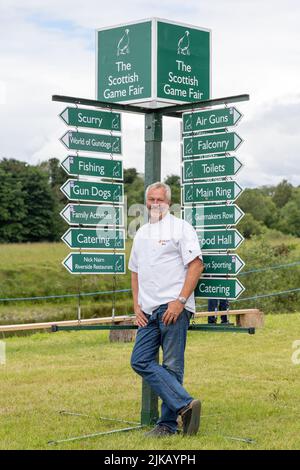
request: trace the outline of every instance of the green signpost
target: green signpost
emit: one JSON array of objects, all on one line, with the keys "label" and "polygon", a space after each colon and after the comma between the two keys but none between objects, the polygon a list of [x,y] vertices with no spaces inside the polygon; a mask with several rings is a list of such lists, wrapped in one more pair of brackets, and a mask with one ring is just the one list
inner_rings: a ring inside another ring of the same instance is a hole
[{"label": "green signpost", "polygon": [[69,131],[64,134],[60,140],[67,149],[75,150],[79,151],[92,152],[114,154],[121,154],[121,137],[107,134],[90,133],[82,132]]},{"label": "green signpost", "polygon": [[183,185],[183,202],[187,204],[209,202],[235,201],[242,192],[242,188],[234,181],[221,181],[219,182],[214,182],[188,183]]},{"label": "green signpost", "polygon": [[209,30],[185,24],[152,18],[152,19],[128,23],[119,26],[99,29],[96,33],[97,55],[97,62],[96,95],[98,100],[103,101],[130,103],[138,103],[154,108],[165,103],[183,103],[210,99],[211,35]]},{"label": "green signpost", "polygon": [[198,237],[200,245],[203,251],[208,250],[212,251],[221,250],[232,250],[237,249],[244,240],[243,236],[235,229],[224,229],[208,230],[196,230]]},{"label": "green signpost", "polygon": [[203,205],[192,207],[185,206],[183,215],[185,220],[195,227],[207,227],[211,226],[232,225],[236,225],[241,219],[244,215],[244,213],[236,204],[226,205],[211,205],[203,204]]},{"label": "green signpost", "polygon": [[104,111],[85,109],[87,108],[82,108],[66,107],[63,112],[59,115],[66,124],[70,126],[81,127],[93,128],[102,130],[106,130],[120,132],[121,130],[121,117],[120,113],[116,113]]},{"label": "green signpost", "polygon": [[206,111],[200,111],[184,113],[183,116],[183,134],[187,134],[193,132],[226,128],[237,125],[241,119],[242,115],[235,107],[227,107],[229,108],[224,108]]},{"label": "green signpost", "polygon": [[203,254],[204,272],[204,276],[209,274],[214,275],[237,275],[241,271],[245,264],[238,255],[234,254],[217,254],[214,253],[210,254]]},{"label": "green signpost", "polygon": [[62,262],[63,266],[72,274],[125,274],[125,254],[121,253],[70,253]]},{"label": "green signpost", "polygon": [[211,47],[210,42],[210,31],[199,28],[158,20],[157,23],[157,97],[163,101],[175,101],[183,103],[204,100],[210,98],[210,51]]},{"label": "green signpost", "polygon": [[61,186],[61,190],[69,200],[81,201],[102,202],[122,203],[124,200],[124,188],[123,184],[117,183],[107,183],[90,181],[76,180],[70,179]]},{"label": "green signpost", "polygon": [[79,204],[69,204],[59,213],[69,225],[80,225],[103,226],[113,226],[118,227],[124,225],[124,207],[122,206],[97,205]]},{"label": "green signpost", "polygon": [[198,136],[188,137],[183,137],[183,159],[192,158],[195,156],[224,153],[234,151],[242,144],[242,140],[237,133],[233,132],[219,132],[221,133],[207,134],[203,134]]},{"label": "green signpost", "polygon": [[213,299],[211,298],[219,299],[223,299],[234,300],[238,298],[245,289],[238,279],[232,278],[225,279],[223,278],[206,278],[202,277],[199,281],[196,287],[195,292],[195,298],[202,298]]},{"label": "green signpost", "polygon": [[230,176],[236,175],[238,171],[242,168],[242,164],[236,157],[232,156],[228,156],[224,157],[219,157],[215,158],[211,157],[207,158],[191,160],[187,160],[183,162],[183,173],[182,177],[184,183],[192,180]]},{"label": "green signpost", "polygon": [[[162,116],[181,117],[182,112],[192,109],[186,103],[197,102],[194,107],[207,107],[248,100],[248,95],[210,100],[211,37],[210,31],[192,26],[156,19],[150,19],[97,30],[96,99],[100,101],[55,96],[54,100],[118,111],[143,113],[145,117],[145,186],[161,179]],[[72,252],[62,263],[71,274],[125,274],[125,254],[113,253],[76,253]],[[111,203],[123,203],[123,185],[77,180],[68,180],[61,189],[70,200]],[[225,154],[237,148],[242,140],[235,134],[219,133],[217,138],[216,134],[190,139],[184,143],[185,160],[201,155]],[[119,137],[79,132],[68,132],[61,140],[67,148],[79,151],[121,154],[121,141]],[[236,279],[202,278],[197,287],[199,296],[206,298],[236,298],[244,288]],[[105,225],[103,217],[105,213],[104,205],[98,208],[91,204],[69,204],[62,212],[62,216],[71,224],[81,224],[82,220],[94,226],[96,222]],[[142,395],[141,426],[156,423],[158,418],[158,399],[154,391],[143,380]],[[92,124],[94,129],[100,129],[97,116],[88,113],[74,116],[74,111],[65,110],[61,117],[70,125],[78,127],[87,127]],[[209,259],[204,249],[206,260],[206,269],[219,274],[223,269],[239,271],[241,265],[228,258]],[[97,239],[96,231],[81,228],[71,229],[64,236],[70,246],[82,247],[81,241],[84,233]],[[124,220],[122,209],[118,205],[119,215],[108,213],[111,222]],[[236,187],[223,187],[223,191],[234,195]],[[215,176],[224,176],[221,169],[210,171]],[[213,218],[217,217],[221,210],[217,209],[209,214]],[[222,211],[222,219],[233,216]],[[229,331],[229,327],[219,328],[214,331]],[[74,163],[69,161],[63,165],[71,167]],[[230,234],[224,230],[223,238]],[[82,243],[90,244],[89,238]],[[112,307],[113,319],[116,308]],[[195,193],[197,198],[201,199],[199,193]],[[198,169],[193,170],[193,174],[198,173]],[[109,325],[113,329],[119,326]],[[171,104],[179,106],[164,106]],[[80,305],[78,317],[80,320]]]},{"label": "green signpost", "polygon": [[112,178],[116,180],[123,180],[123,164],[121,160],[104,159],[78,156],[69,156],[61,162],[61,165],[64,169],[69,175],[76,175],[89,176],[103,178]]},{"label": "green signpost", "polygon": [[125,233],[124,229],[104,228],[91,229],[89,228],[71,228],[60,238],[71,248],[94,249],[125,249]]}]

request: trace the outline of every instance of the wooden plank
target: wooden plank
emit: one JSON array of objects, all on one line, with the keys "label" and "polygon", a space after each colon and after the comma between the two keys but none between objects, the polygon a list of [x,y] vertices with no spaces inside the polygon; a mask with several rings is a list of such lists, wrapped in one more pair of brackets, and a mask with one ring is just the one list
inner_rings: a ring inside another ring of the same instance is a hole
[{"label": "wooden plank", "polygon": [[[112,317],[103,317],[87,319],[83,319],[79,322],[76,320],[70,320],[53,322],[33,323],[24,324],[4,325],[0,325],[0,332],[26,331],[27,330],[51,329],[53,325],[64,326],[94,325],[101,324],[108,324],[115,323],[117,324],[126,321],[133,323],[135,318],[134,316],[118,316],[113,319]],[[195,313],[195,318],[200,318],[209,316],[214,315],[218,316],[223,315],[238,315],[261,316],[262,312],[257,309],[243,309],[239,310],[230,310],[226,311],[210,312],[204,311]]]},{"label": "wooden plank", "polygon": [[[94,325],[97,324],[109,324],[113,322],[112,317],[104,317],[102,318],[82,319],[79,323],[78,320],[71,320],[51,322],[35,323],[22,324],[6,325],[0,325],[0,332],[19,331],[45,329],[51,329],[53,325],[64,326]],[[124,316],[119,316],[115,318],[115,323],[119,323],[123,321],[127,320],[134,317]]]},{"label": "wooden plank", "polygon": [[261,311],[258,309],[242,309],[240,310],[233,310],[215,311],[217,312],[213,311],[207,312],[209,311],[197,312],[195,313],[195,317],[203,317],[212,316],[231,315],[241,315],[252,314],[254,315],[259,313]]}]

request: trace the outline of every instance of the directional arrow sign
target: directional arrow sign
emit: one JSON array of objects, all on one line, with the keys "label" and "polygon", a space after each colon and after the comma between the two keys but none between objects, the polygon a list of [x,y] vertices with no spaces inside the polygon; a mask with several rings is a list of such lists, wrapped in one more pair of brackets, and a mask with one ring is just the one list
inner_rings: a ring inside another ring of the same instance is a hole
[{"label": "directional arrow sign", "polygon": [[236,225],[241,219],[244,215],[244,213],[237,205],[233,204],[234,205],[205,205],[194,207],[184,207],[184,219],[188,222],[195,227],[203,227],[225,225]]},{"label": "directional arrow sign", "polygon": [[231,151],[235,151],[239,147],[243,140],[234,132],[229,132],[227,133],[222,133],[206,134],[198,136],[190,137],[183,137],[183,158],[185,159],[201,155],[217,154],[222,153],[227,153]]},{"label": "directional arrow sign", "polygon": [[82,127],[94,128],[98,129],[114,131],[121,131],[121,117],[120,113],[107,112],[103,111],[93,110],[81,108],[66,107],[63,112],[59,115],[66,124],[71,126]]},{"label": "directional arrow sign", "polygon": [[219,278],[201,278],[196,287],[195,292],[195,297],[206,298],[225,299],[232,300],[237,299],[240,295],[245,289],[238,279],[234,278],[225,279]]},{"label": "directional arrow sign", "polygon": [[106,226],[120,226],[124,225],[124,206],[95,205],[75,204],[69,204],[59,213],[69,225],[79,225]]},{"label": "directional arrow sign", "polygon": [[64,169],[69,175],[75,175],[90,176],[104,178],[112,178],[118,180],[123,178],[123,164],[121,160],[113,160],[96,158],[76,156],[69,156],[61,162],[61,165]]},{"label": "directional arrow sign", "polygon": [[183,134],[199,131],[209,130],[220,129],[236,125],[241,119],[242,115],[235,107],[230,107],[215,110],[191,112],[183,114]]},{"label": "directional arrow sign", "polygon": [[234,254],[205,254],[203,256],[204,270],[204,274],[229,275],[237,275],[245,265],[245,264],[238,255]]},{"label": "directional arrow sign", "polygon": [[63,266],[72,274],[125,274],[125,254],[107,253],[70,253],[62,262]]},{"label": "directional arrow sign", "polygon": [[183,199],[184,203],[197,203],[225,201],[232,201],[236,200],[241,193],[243,189],[234,181],[222,181],[218,182],[186,184],[183,185]]},{"label": "directional arrow sign", "polygon": [[76,150],[80,151],[95,152],[113,154],[121,154],[121,137],[103,134],[89,133],[70,131],[64,134],[60,140],[65,146],[68,149]]},{"label": "directional arrow sign", "polygon": [[219,250],[225,250],[236,249],[244,240],[243,236],[235,229],[222,229],[220,230],[196,230],[198,237],[200,245],[203,251],[206,250],[214,251]]},{"label": "directional arrow sign", "polygon": [[123,184],[115,183],[117,184],[95,182],[76,180],[69,179],[61,186],[61,190],[69,200],[83,201],[102,202],[114,202],[119,203],[123,202],[124,198],[124,189]]},{"label": "directional arrow sign", "polygon": [[96,249],[125,249],[125,233],[124,229],[115,229],[111,228],[107,229],[100,228],[94,229],[71,228],[60,238],[71,248]]},{"label": "directional arrow sign", "polygon": [[236,175],[242,166],[242,164],[236,157],[232,156],[226,156],[228,157],[208,158],[199,159],[191,160],[187,160],[183,162],[183,182],[207,178],[211,178],[229,176]]}]

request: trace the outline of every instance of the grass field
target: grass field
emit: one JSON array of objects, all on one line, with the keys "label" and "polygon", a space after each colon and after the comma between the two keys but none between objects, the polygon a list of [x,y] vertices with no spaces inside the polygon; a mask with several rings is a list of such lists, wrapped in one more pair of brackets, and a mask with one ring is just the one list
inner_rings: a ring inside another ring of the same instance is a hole
[{"label": "grass field", "polygon": [[[5,339],[7,354],[6,365],[0,365],[0,449],[7,449],[133,449],[165,450],[206,449],[300,449],[300,365],[292,363],[293,342],[300,339],[300,314],[267,315],[265,327],[252,336],[244,334],[189,332],[186,356],[185,386],[192,395],[201,399],[203,403],[203,415],[200,432],[194,437],[174,436],[157,440],[144,438],[144,430],[105,436],[51,447],[47,444],[49,440],[120,428],[128,425],[98,420],[99,416],[109,417],[132,421],[140,421],[141,380],[131,369],[129,363],[132,344],[116,343],[111,344],[108,339],[108,332],[64,332],[52,334],[40,333],[25,337],[14,337]],[[59,410],[68,410],[90,415],[90,418],[59,415]],[[250,438],[256,441],[250,444],[233,438]]]}]

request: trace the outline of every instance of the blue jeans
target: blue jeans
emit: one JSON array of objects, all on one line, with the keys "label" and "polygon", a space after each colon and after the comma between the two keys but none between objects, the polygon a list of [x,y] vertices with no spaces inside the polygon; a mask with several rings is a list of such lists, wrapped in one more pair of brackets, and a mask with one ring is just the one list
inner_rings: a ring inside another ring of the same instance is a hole
[{"label": "blue jeans", "polygon": [[[209,311],[213,312],[217,310],[222,311],[226,311],[229,307],[229,303],[227,299],[219,299],[221,300],[215,299],[209,299],[208,302],[208,311]],[[208,323],[216,323],[218,317],[214,316],[209,316],[208,319]],[[221,322],[224,323],[228,321],[227,316],[228,315],[221,315]]]},{"label": "blue jeans", "polygon": [[[182,386],[184,371],[184,355],[187,333],[192,313],[184,309],[174,325],[165,326],[162,321],[162,317],[169,304],[164,304],[152,312],[152,316],[148,315],[148,324],[144,327],[139,327],[137,333],[136,340],[131,358],[131,366],[135,372],[142,376],[155,393],[162,399],[161,416],[157,423],[168,427],[171,431],[175,433],[177,429],[177,418],[179,411],[190,403],[193,399]],[[156,358],[161,345],[163,352],[163,362],[161,366],[157,363]]]}]

